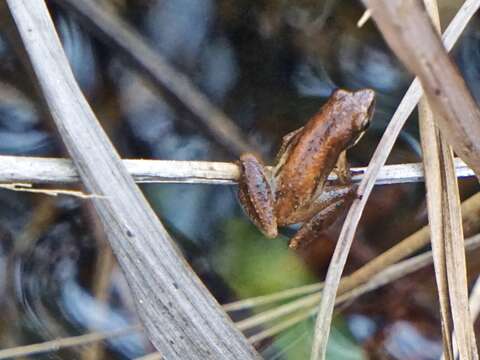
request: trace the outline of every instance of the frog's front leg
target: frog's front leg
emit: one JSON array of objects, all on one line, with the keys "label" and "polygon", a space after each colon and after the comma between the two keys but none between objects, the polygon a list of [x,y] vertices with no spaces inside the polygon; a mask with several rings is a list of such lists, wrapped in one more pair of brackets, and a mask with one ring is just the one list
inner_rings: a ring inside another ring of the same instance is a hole
[{"label": "frog's front leg", "polygon": [[350,205],[356,197],[357,186],[343,186],[339,187],[327,187],[313,205],[311,209],[320,208],[322,210],[317,211],[309,220],[305,221],[301,228],[289,242],[289,247],[293,249],[297,249],[301,246],[304,246],[316,238],[318,234],[327,229],[339,217],[346,207]]},{"label": "frog's front leg", "polygon": [[275,165],[273,169],[273,174],[277,174],[281,169],[286,161],[289,153],[289,149],[294,146],[302,132],[305,127],[301,127],[287,134],[282,137],[282,141],[279,149],[275,158]]},{"label": "frog's front leg", "polygon": [[339,183],[344,185],[346,184],[350,184],[351,182],[351,176],[350,165],[348,162],[347,157],[346,150],[341,152],[338,158],[334,170],[333,168],[333,172],[337,175]]},{"label": "frog's front leg", "polygon": [[263,165],[253,154],[247,153],[241,156],[239,163],[240,168],[239,189],[238,194],[240,203],[245,212],[256,226],[268,237],[274,238],[278,235],[277,222],[274,212],[274,195]]},{"label": "frog's front leg", "polygon": [[276,156],[275,162],[276,164],[279,160],[279,159],[286,151],[295,141],[301,133],[303,131],[304,127],[303,126],[301,127],[288,133],[282,137],[282,141],[279,149]]}]

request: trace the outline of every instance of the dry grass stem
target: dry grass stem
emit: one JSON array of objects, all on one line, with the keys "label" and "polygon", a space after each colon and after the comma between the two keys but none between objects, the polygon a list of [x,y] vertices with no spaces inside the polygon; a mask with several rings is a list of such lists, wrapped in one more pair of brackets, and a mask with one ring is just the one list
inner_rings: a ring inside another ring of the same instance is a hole
[{"label": "dry grass stem", "polygon": [[[471,315],[472,323],[475,323],[476,319],[477,319],[480,312],[480,277],[477,277],[477,278],[471,292],[469,300],[470,310]],[[458,359],[458,348],[457,348],[454,334],[452,334],[454,347],[454,359]],[[445,359],[445,355],[443,353],[441,360]]]},{"label": "dry grass stem", "polygon": [[286,300],[291,298],[300,296],[308,294],[319,291],[323,288],[323,283],[315,283],[313,284],[307,285],[277,292],[272,294],[255,297],[224,304],[222,306],[225,311],[230,312],[252,308],[258,306],[266,305]]},{"label": "dry grass stem", "polygon": [[83,335],[54,340],[41,343],[0,350],[0,359],[6,359],[23,356],[29,356],[46,352],[57,351],[64,348],[85,345],[104,340],[131,334],[133,332],[141,331],[141,326],[132,326],[117,330],[108,332],[96,332]]},{"label": "dry grass stem", "polygon": [[286,304],[281,305],[269,310],[260,313],[252,316],[243,320],[237,321],[236,324],[237,328],[243,331],[249,330],[261,325],[274,321],[282,317],[293,313],[299,310],[311,307],[317,305],[321,297],[321,293],[319,292],[313,294],[302,297],[299,299]]},{"label": "dry grass stem", "polygon": [[[334,252],[327,274],[324,291],[317,319],[311,358],[313,360],[324,359],[334,307],[334,301],[341,277],[356,230],[369,196],[373,188],[377,176],[381,168],[385,163],[392,148],[406,120],[418,102],[422,94],[422,90],[419,81],[415,79],[402,100],[377,147],[373,155],[364,177],[360,183],[358,191],[362,198],[354,201],[348,213]],[[453,45],[465,27],[480,5],[480,1],[467,0],[459,10],[444,34],[444,44],[449,50]]]},{"label": "dry grass stem", "polygon": [[[129,159],[121,161],[137,183],[172,183],[235,184],[239,175],[239,168],[235,163],[219,162],[162,160]],[[13,156],[0,156],[0,183],[19,182],[25,183],[62,184],[78,183],[80,180],[72,161],[65,159]],[[394,184],[424,181],[423,164],[418,163],[385,165],[380,170],[375,183],[377,185]],[[460,178],[475,176],[473,171],[460,159],[455,159],[456,174]],[[352,168],[353,182],[360,182],[367,168],[363,167]],[[337,177],[333,174],[329,177],[329,181],[335,181]]]},{"label": "dry grass stem", "polygon": [[11,183],[7,184],[3,183],[0,183],[0,188],[6,189],[11,191],[24,192],[34,193],[46,195],[55,197],[61,195],[65,195],[75,197],[82,199],[105,198],[104,196],[93,194],[87,194],[81,191],[61,189],[48,189],[32,188],[32,184],[28,183]]},{"label": "dry grass stem", "polygon": [[364,26],[367,21],[371,18],[371,10],[369,9],[367,9],[363,14],[360,19],[359,19],[357,23],[357,27],[360,28]]},{"label": "dry grass stem", "polygon": [[253,344],[255,343],[276,335],[289,328],[293,326],[315,314],[317,308],[316,306],[312,308],[307,308],[289,317],[285,320],[281,321],[249,337],[248,338],[249,342]]},{"label": "dry grass stem", "polygon": [[[442,148],[445,144],[435,124],[433,112],[429,105],[425,95],[419,103],[419,124],[424,167],[425,167],[426,193],[431,244],[432,244],[434,266],[440,306],[443,352],[448,360],[453,360],[453,353],[452,330],[453,330],[451,300],[449,296],[449,290],[447,274],[446,245],[447,237],[451,237],[453,232],[459,229],[451,229],[450,226],[448,206],[444,208],[444,182],[447,176],[445,162],[449,160],[444,158]],[[440,22],[437,4],[435,0],[423,0],[436,28],[440,33]],[[458,189],[456,191],[458,197]]]},{"label": "dry grass stem", "polygon": [[429,107],[426,98],[422,98],[419,107],[419,113],[420,131],[422,142],[423,157],[426,171],[427,200],[430,235],[434,257],[433,257],[440,307],[443,343],[443,350],[446,355],[446,359],[453,359],[453,349],[451,335],[453,327],[451,319],[451,311],[449,294],[448,290],[447,269],[445,249],[445,237],[452,233],[446,228],[448,225],[448,211],[443,211],[443,180],[446,176],[439,152],[441,144],[437,143],[442,141],[433,121],[433,113]]}]

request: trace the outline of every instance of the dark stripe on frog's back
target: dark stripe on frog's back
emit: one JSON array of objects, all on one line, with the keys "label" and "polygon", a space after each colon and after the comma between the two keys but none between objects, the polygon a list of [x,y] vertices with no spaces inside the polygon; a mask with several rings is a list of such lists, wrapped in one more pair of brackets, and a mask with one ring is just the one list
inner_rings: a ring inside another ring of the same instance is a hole
[{"label": "dark stripe on frog's back", "polygon": [[[351,128],[345,129],[345,121],[338,121],[342,111],[331,104],[327,103],[315,116],[312,120],[307,123],[296,145],[291,151],[286,162],[289,164],[288,168],[284,166],[276,182],[276,202],[275,211],[278,223],[287,222],[290,214],[297,208],[304,205],[311,199],[312,194],[316,191],[318,184],[322,184],[334,167],[339,155],[346,147],[351,137]],[[318,128],[312,133],[312,128]],[[297,164],[293,168],[292,164]],[[306,172],[310,169],[310,174]],[[293,190],[289,189],[289,184]]]}]

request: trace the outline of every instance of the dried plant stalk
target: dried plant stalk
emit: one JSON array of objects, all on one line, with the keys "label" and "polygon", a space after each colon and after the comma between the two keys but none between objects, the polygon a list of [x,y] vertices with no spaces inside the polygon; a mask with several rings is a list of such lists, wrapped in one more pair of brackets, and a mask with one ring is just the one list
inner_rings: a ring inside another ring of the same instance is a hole
[{"label": "dried plant stalk", "polygon": [[[122,161],[128,172],[136,182],[143,183],[230,184],[235,184],[239,175],[239,170],[237,165],[233,163],[221,162],[192,161],[157,160],[135,159],[124,159]],[[0,183],[12,183],[53,184],[51,185],[78,183],[80,179],[72,161],[65,159],[0,155]],[[423,165],[419,163],[386,165],[381,168],[374,184],[381,185],[417,182],[424,181]],[[460,159],[455,159],[456,174],[460,178],[475,176],[473,171]],[[356,167],[351,169],[353,182],[361,182],[367,167]],[[334,181],[338,178],[334,174],[329,175],[329,181]]]},{"label": "dried plant stalk", "polygon": [[136,331],[141,331],[141,326],[133,326],[131,327],[127,327],[122,329],[109,332],[96,332],[78,336],[71,337],[49,341],[41,343],[0,350],[0,359],[10,359],[16,357],[33,355],[45,352],[56,351],[64,348],[83,345],[104,340],[118,337],[130,334]]},{"label": "dried plant stalk", "polygon": [[[426,193],[430,234],[430,240],[432,244],[434,266],[440,306],[443,352],[447,360],[453,360],[453,352],[452,331],[453,331],[451,302],[449,296],[446,256],[446,237],[451,235],[456,229],[448,229],[449,223],[448,218],[450,214],[447,209],[443,207],[444,193],[444,180],[448,175],[445,171],[445,163],[448,159],[443,158],[442,146],[447,146],[434,123],[434,115],[424,95],[419,104],[419,124],[424,167],[425,167]],[[437,30],[440,31],[440,22],[436,0],[424,0],[427,9]]]}]

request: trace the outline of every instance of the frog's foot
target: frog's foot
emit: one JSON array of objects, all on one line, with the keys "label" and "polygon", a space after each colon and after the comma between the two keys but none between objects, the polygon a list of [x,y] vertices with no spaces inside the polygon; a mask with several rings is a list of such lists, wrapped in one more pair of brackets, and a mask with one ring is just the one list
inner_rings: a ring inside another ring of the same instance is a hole
[{"label": "frog's foot", "polygon": [[330,204],[311,218],[309,221],[305,222],[295,236],[290,241],[288,246],[292,249],[297,249],[308,244],[317,238],[319,234],[333,224],[342,213],[348,205],[350,205],[356,196],[356,187],[352,187],[347,195]]},{"label": "frog's foot", "polygon": [[337,162],[333,171],[337,176],[338,178],[338,182],[343,185],[352,183],[351,182],[351,177],[350,166],[347,159],[346,152],[347,151],[343,151],[339,156]]},{"label": "frog's foot", "polygon": [[254,155],[246,153],[242,155],[239,162],[241,173],[239,181],[239,186],[238,195],[240,203],[243,209],[252,221],[267,237],[274,238],[278,234],[276,218],[274,212],[274,197],[267,177],[264,171],[264,167]]}]

